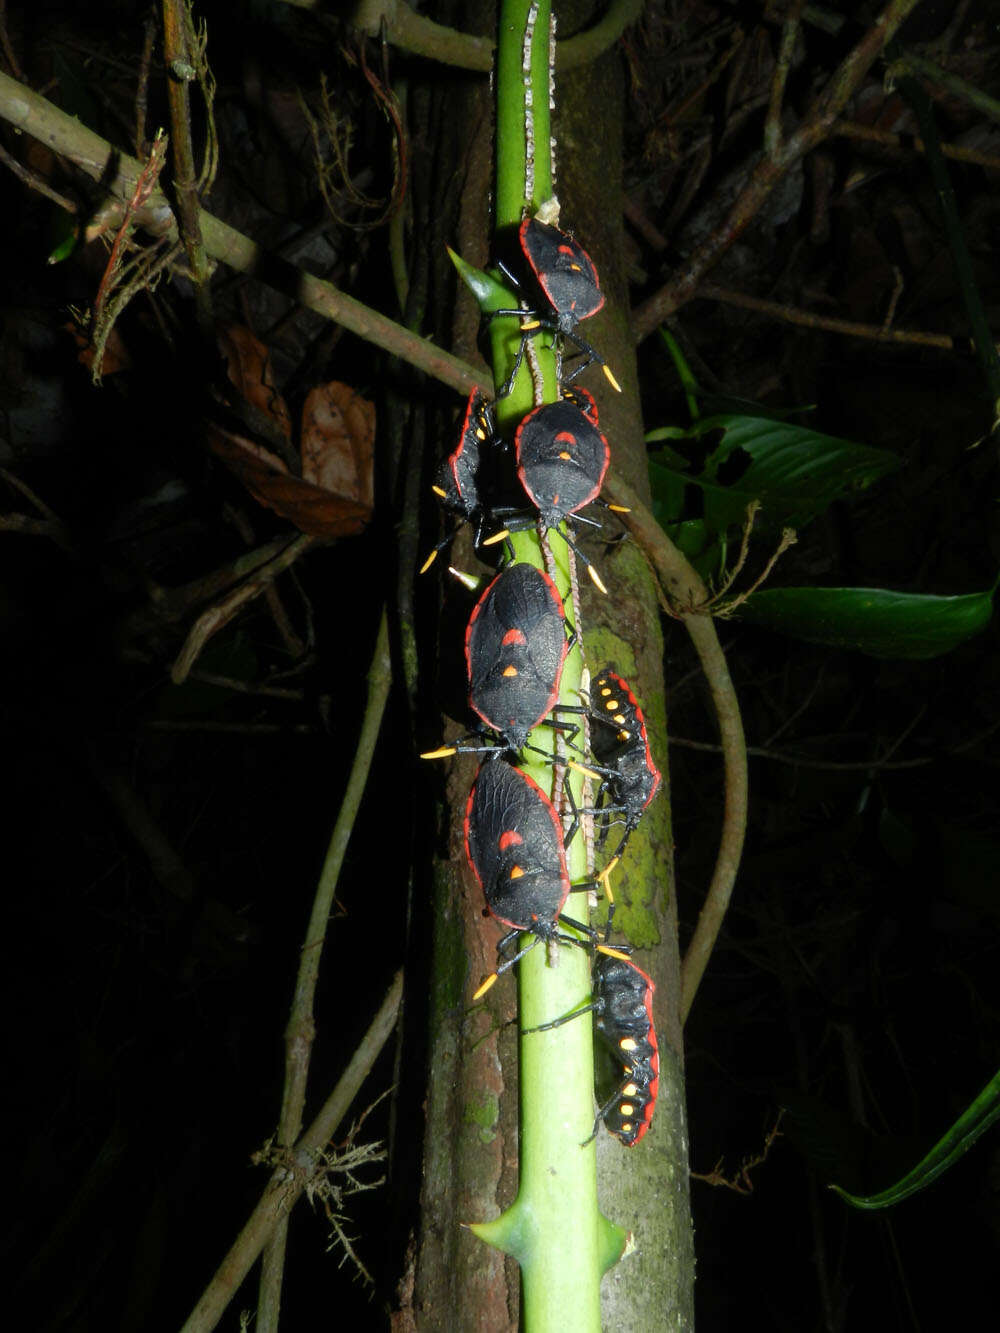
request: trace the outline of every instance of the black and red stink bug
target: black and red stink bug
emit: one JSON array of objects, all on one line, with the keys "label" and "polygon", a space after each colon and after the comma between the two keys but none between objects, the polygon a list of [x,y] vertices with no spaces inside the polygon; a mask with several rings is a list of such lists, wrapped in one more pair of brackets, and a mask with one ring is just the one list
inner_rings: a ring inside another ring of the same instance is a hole
[{"label": "black and red stink bug", "polygon": [[[500,737],[501,742],[471,743],[472,737],[423,753],[420,758],[437,759],[460,753],[485,753],[538,748],[526,744],[528,733],[541,724],[561,730],[570,742],[579,730],[577,723],[551,720],[547,715],[556,708],[563,709],[557,702],[564,660],[575,638],[569,634],[563,604],[551,578],[531,565],[520,563],[506,566],[487,587],[474,608],[467,627],[465,644],[469,705],[487,727]],[[584,711],[577,705],[564,710],[575,713]],[[603,775],[594,771],[589,773],[599,781]],[[539,750],[547,760],[553,758],[548,752]]]},{"label": "black and red stink bug", "polygon": [[[474,543],[478,547],[484,543],[484,532],[492,517],[492,506],[487,497],[495,497],[499,483],[499,456],[504,447],[496,432],[489,402],[478,388],[472,391],[467,402],[456,448],[442,463],[432,489],[446,507],[475,525]],[[440,550],[447,546],[456,533],[452,530],[437,544],[421,568],[420,574],[430,568]],[[489,544],[507,536],[502,528],[484,544]]]},{"label": "black and red stink bug", "polygon": [[489,585],[473,610],[467,629],[465,642],[470,706],[483,721],[506,740],[509,749],[521,749],[529,732],[543,720],[557,702],[563,664],[569,647],[563,603],[551,578],[531,565],[521,563],[507,566]]},{"label": "black and red stink bug", "polygon": [[627,958],[613,953],[600,955],[594,965],[592,1002],[530,1031],[553,1029],[587,1012],[593,1012],[595,1026],[606,1045],[624,1068],[624,1076],[612,1096],[600,1106],[589,1142],[596,1134],[601,1122],[626,1146],[632,1146],[644,1136],[650,1126],[658,1092],[659,1056],[652,1011],[652,997],[656,987],[651,978]]},{"label": "black and red stink bug", "polygon": [[[610,452],[607,440],[583,409],[565,398],[559,402],[541,405],[523,418],[514,436],[518,478],[539,514],[539,518],[546,528],[553,528],[570,516],[579,518],[578,511],[598,497],[608,467]],[[583,561],[596,585],[603,593],[607,590],[587,558],[563,532],[559,534]]]},{"label": "black and red stink bug", "polygon": [[603,434],[579,406],[565,399],[558,402],[541,405],[524,417],[516,430],[515,445],[518,477],[546,527],[553,527],[594,500],[600,492],[610,459],[609,445]]},{"label": "black and red stink bug", "polygon": [[496,435],[489,401],[477,387],[468,398],[456,448],[441,465],[436,482],[433,489],[448,507],[468,519],[482,508],[480,477],[486,452],[495,441]]},{"label": "black and red stink bug", "polygon": [[578,322],[593,315],[604,306],[604,298],[596,269],[589,255],[573,238],[561,230],[534,217],[527,217],[522,222],[518,232],[521,248],[553,313],[553,322],[561,333],[571,332]]},{"label": "black and red stink bug", "polygon": [[609,1130],[626,1146],[635,1146],[650,1127],[658,1091],[659,1073],[659,1056],[652,1011],[653,981],[630,961],[601,955],[594,968],[595,1016],[595,1026],[608,1047],[624,1066],[624,1078],[612,1097],[601,1106],[595,1126],[602,1119]]},{"label": "black and red stink bug", "polygon": [[[502,972],[507,970],[539,941],[558,941],[624,956],[597,942],[597,934],[589,927],[561,914],[569,892],[596,888],[594,881],[570,885],[560,818],[551,800],[528,775],[498,758],[483,762],[469,795],[464,822],[465,846],[469,863],[483,890],[489,914],[511,929],[497,945],[500,956],[522,931],[535,937],[527,947],[503,962],[475,993],[477,1000]],[[586,941],[559,932],[560,923],[585,933]]]},{"label": "black and red stink bug", "polygon": [[561,397],[579,408],[595,427],[599,425],[598,409],[593,395],[585,388],[572,384],[564,384],[560,387]]},{"label": "black and red stink bug", "polygon": [[[521,318],[521,340],[511,373],[496,395],[500,398],[509,392],[523,357],[527,340],[544,329],[552,330],[573,343],[587,358],[565,379],[572,380],[593,361],[599,363],[612,386],[620,391],[617,381],[595,349],[575,332],[576,325],[602,308],[604,299],[596,269],[587,252],[568,234],[534,217],[527,217],[522,220],[518,233],[520,248],[548,309],[491,311],[490,319],[500,316],[517,316]],[[502,263],[500,268],[519,287],[517,277]]]},{"label": "black and red stink bug", "polygon": [[624,816],[625,830],[608,868],[618,861],[632,832],[659,790],[662,778],[653,760],[642,710],[627,682],[609,667],[601,671],[593,681],[591,689],[590,715],[593,721],[590,738],[592,761],[587,761],[603,778],[598,797],[598,813],[607,817],[604,837],[611,822],[610,815],[617,812]]}]

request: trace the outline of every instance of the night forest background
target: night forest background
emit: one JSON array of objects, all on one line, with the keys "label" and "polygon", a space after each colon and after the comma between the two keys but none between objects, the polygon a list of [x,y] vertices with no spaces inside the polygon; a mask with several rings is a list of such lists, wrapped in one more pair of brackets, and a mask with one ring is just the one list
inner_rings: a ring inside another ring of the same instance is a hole
[{"label": "night forest background", "polygon": [[[208,578],[253,550],[297,536],[299,508],[264,508],[211,431],[236,429],[206,388],[213,375],[188,278],[167,275],[120,314],[97,388],[85,336],[114,231],[68,243],[74,219],[35,187],[45,182],[89,220],[95,191],[75,168],[1,122],[3,323],[0,341],[0,624],[5,782],[8,1208],[3,1238],[13,1302],[38,1330],[178,1329],[259,1196],[267,1170],[250,1162],[275,1132],[283,1078],[283,1037],[305,923],[358,737],[382,606],[398,628],[397,588],[407,584],[422,672],[416,693],[393,690],[339,884],[319,986],[309,1108],[333,1087],[401,964],[409,969],[403,1040],[389,1042],[351,1111],[355,1142],[386,1149],[355,1170],[366,1190],[333,1202],[348,1255],[320,1199],[293,1212],[284,1294],[285,1327],[389,1325],[417,1216],[424,1079],[421,861],[435,840],[437,790],[413,756],[441,731],[436,652],[440,582],[399,566],[400,525],[417,523],[421,553],[441,534],[428,486],[461,399],[262,283],[219,266],[211,282],[215,322],[253,332],[294,423],[283,442],[295,472],[301,412],[311,390],[337,380],[362,401],[354,446],[359,475],[375,461],[374,508],[360,492],[272,586],[222,622],[179,685],[170,676],[195,621],[225,593]],[[685,1032],[698,1328],[727,1330],[749,1317],[772,1329],[934,1329],[992,1301],[1000,1230],[1000,1150],[994,1130],[931,1189],[884,1215],[851,1213],[825,1186],[873,1190],[902,1174],[963,1110],[998,1068],[999,679],[995,624],[940,657],[900,661],[803,641],[734,618],[718,622],[751,746],[748,840],[729,915]],[[812,428],[895,453],[899,469],[803,528],[766,583],[968,593],[992,587],[1000,555],[994,389],[970,348],[968,310],[912,110],[877,62],[837,130],[791,169],[744,234],[669,324],[703,390],[804,414]],[[332,11],[262,2],[196,6],[207,26],[220,166],[206,205],[246,235],[398,320],[390,250],[396,225],[407,249],[449,243],[447,203],[433,189],[433,100],[466,75],[361,36]],[[723,216],[759,150],[785,7],[703,0],[653,0],[616,46],[625,88],[626,258],[634,307],[652,295]],[[157,10],[123,2],[0,7],[2,68],[127,152],[136,152],[138,87],[148,78],[141,147],[169,120]],[[923,2],[900,41],[961,83],[921,74],[938,127],[971,261],[971,283],[995,331],[1000,323],[1000,13],[994,5]],[[696,918],[718,845],[722,777],[716,733],[697,661],[679,623],[667,623],[668,754],[682,949]],[[873,18],[866,5],[808,6],[787,81],[791,118]],[[683,389],[661,338],[639,346],[643,417],[648,429],[688,421]],[[393,419],[429,420],[416,509],[409,503]],[[845,335],[823,320],[932,333],[940,345]],[[763,529],[740,587],[760,572],[776,541]],[[230,1330],[256,1301],[254,1277],[224,1317]],[[267,401],[255,421],[262,446],[276,446]]]}]

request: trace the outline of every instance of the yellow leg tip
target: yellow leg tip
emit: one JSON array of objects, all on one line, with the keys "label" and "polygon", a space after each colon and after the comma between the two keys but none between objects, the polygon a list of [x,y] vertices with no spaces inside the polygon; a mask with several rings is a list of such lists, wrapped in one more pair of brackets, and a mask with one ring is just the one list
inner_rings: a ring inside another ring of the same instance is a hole
[{"label": "yellow leg tip", "polygon": [[495,983],[498,979],[498,974],[495,973],[488,976],[475,992],[472,998],[474,1002],[479,1000]]}]

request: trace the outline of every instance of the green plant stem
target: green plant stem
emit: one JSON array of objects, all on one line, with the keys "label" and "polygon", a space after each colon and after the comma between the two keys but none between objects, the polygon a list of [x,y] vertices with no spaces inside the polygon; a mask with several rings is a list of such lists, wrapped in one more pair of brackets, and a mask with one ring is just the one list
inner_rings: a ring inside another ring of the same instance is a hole
[{"label": "green plant stem", "polygon": [[[472,1226],[477,1235],[518,1258],[522,1279],[522,1325],[528,1333],[597,1333],[600,1327],[600,1276],[620,1252],[624,1238],[600,1214],[597,1198],[596,1153],[590,1138],[593,1118],[593,1026],[585,1017],[545,1033],[527,1030],[577,1009],[591,997],[588,961],[583,950],[559,946],[550,962],[545,947],[534,947],[518,965],[520,1037],[520,1173],[517,1199],[496,1221]],[[552,187],[549,112],[549,0],[537,5],[529,52],[524,47],[530,0],[505,0],[500,9],[497,69],[497,227],[509,228],[550,198]],[[554,534],[545,552],[539,535],[523,532],[512,537],[516,559],[549,572],[565,605],[573,606],[571,552]],[[536,404],[532,378],[526,367],[518,376],[511,394],[497,403],[498,425],[508,431]],[[496,321],[492,330],[495,378],[501,380],[519,341],[517,320]],[[579,639],[563,667],[559,702],[580,705],[582,677],[582,626],[574,625]],[[554,354],[538,339],[533,351],[543,378],[544,399],[553,401],[558,391]],[[585,837],[579,836],[567,852],[570,881],[584,880],[588,874]],[[523,769],[558,801],[551,765],[523,762]],[[538,728],[528,741],[554,754],[557,743],[552,729]],[[575,919],[587,918],[583,900],[573,899],[568,911]],[[582,799],[582,778],[572,773],[576,800]],[[530,70],[530,100],[525,97],[525,69]]]}]

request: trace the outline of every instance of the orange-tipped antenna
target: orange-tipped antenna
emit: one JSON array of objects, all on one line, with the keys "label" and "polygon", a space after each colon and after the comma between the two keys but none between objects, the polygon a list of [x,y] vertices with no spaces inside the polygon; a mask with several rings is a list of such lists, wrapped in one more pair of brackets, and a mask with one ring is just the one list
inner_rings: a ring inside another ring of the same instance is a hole
[{"label": "orange-tipped antenna", "polygon": [[618,392],[622,392],[621,387],[611,370],[606,364],[602,362],[602,369],[607,379],[613,388]]},{"label": "orange-tipped antenna", "polygon": [[429,752],[421,753],[419,758],[431,760],[453,756],[458,752],[456,746],[443,746],[436,750]]},{"label": "orange-tipped antenna", "polygon": [[436,559],[438,554],[438,550],[436,547],[426,559],[419,571],[421,575],[427,571],[432,565]]},{"label": "orange-tipped antenna", "polygon": [[601,774],[587,767],[572,759],[566,761],[568,767],[578,772],[591,779],[599,782],[602,778]]},{"label": "orange-tipped antenna", "polygon": [[503,530],[483,540],[480,544],[483,546],[490,546],[498,543],[508,538],[510,535],[508,528]]}]

